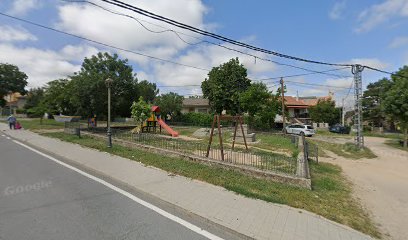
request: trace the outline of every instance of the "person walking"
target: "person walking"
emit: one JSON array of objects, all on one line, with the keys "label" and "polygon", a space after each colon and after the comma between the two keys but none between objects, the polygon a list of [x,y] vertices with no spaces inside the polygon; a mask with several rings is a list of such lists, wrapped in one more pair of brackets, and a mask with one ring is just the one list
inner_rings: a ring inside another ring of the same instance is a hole
[{"label": "person walking", "polygon": [[15,117],[11,114],[7,119],[7,120],[9,124],[10,129],[13,129],[11,128],[15,129],[16,121],[17,121]]}]

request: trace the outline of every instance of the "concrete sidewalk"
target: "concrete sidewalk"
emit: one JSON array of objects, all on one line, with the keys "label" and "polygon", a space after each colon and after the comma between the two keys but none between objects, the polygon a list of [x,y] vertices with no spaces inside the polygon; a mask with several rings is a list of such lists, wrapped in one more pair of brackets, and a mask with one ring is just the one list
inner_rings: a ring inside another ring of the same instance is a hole
[{"label": "concrete sidewalk", "polygon": [[343,225],[338,224],[310,212],[286,206],[248,198],[207,183],[189,179],[181,176],[169,176],[167,172],[151,167],[147,167],[138,162],[86,148],[77,145],[46,137],[24,130],[14,131],[8,130],[5,124],[0,124],[0,131],[15,139],[63,157],[77,164],[96,171],[113,179],[127,184],[137,189],[206,219],[245,235],[257,239],[354,239],[371,239],[370,237]]}]

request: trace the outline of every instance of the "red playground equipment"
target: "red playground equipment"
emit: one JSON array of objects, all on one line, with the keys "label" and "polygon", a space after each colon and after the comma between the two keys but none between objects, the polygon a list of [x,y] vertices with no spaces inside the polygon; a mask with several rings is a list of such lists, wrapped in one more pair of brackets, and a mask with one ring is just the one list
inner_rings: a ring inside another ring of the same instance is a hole
[{"label": "red playground equipment", "polygon": [[178,137],[179,133],[175,131],[162,120],[160,116],[160,110],[159,106],[152,106],[151,110],[152,112],[151,116],[143,123],[142,128],[142,132],[156,132],[157,130],[157,126],[159,126],[160,134],[161,132],[161,128],[165,129],[172,137]]}]

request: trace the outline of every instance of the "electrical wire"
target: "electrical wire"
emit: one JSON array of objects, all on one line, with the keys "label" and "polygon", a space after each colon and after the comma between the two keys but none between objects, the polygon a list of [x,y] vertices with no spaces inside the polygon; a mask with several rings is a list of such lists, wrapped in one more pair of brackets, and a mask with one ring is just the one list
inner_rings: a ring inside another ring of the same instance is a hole
[{"label": "electrical wire", "polygon": [[181,63],[166,59],[161,58],[138,52],[131,50],[126,49],[109,44],[87,38],[60,30],[47,26],[37,23],[24,19],[9,15],[2,12],[0,12],[0,15],[30,24],[39,27],[56,32],[73,37],[80,39],[100,45],[118,50],[130,53],[141,56],[147,57],[152,59],[170,63],[199,70],[206,71],[207,73],[211,69],[207,69],[190,65]]},{"label": "electrical wire", "polygon": [[310,63],[318,64],[322,65],[339,66],[347,66],[351,68],[352,64],[336,63],[332,63],[320,61],[311,60],[297,57],[284,54],[278,52],[265,49],[257,47],[241,42],[210,32],[190,26],[186,24],[182,23],[151,12],[135,6],[116,0],[99,0],[109,4],[117,6],[121,8],[126,9],[147,17],[160,21],[164,22],[168,24],[200,34],[206,36],[210,37],[235,45],[256,51],[288,59]]},{"label": "electrical wire", "polygon": [[408,77],[400,74],[394,73],[389,72],[372,67],[364,65],[359,64],[339,63],[333,63],[313,60],[292,56],[269,50],[257,47],[241,42],[210,32],[190,26],[186,24],[182,23],[151,12],[135,6],[116,0],[99,0],[131,11],[132,11],[144,16],[160,21],[164,22],[168,24],[200,34],[206,36],[210,37],[235,45],[256,51],[261,52],[283,58],[310,63],[323,65],[338,66],[346,66],[351,67],[355,65],[360,65],[369,69],[375,71],[397,76],[408,79]]},{"label": "electrical wire", "polygon": [[332,88],[345,89],[349,89],[349,87],[344,87],[329,85],[322,84],[308,83],[297,82],[293,81],[285,80],[285,84],[286,83],[297,85],[303,85],[316,86]]},{"label": "electrical wire", "polygon": [[[160,33],[171,32],[175,34],[181,41],[189,45],[193,45],[204,44],[204,43],[216,46],[229,50],[248,56],[252,57],[256,60],[257,59],[274,63],[278,65],[283,66],[294,68],[306,71],[311,72],[311,74],[322,74],[330,76],[334,76],[340,78],[344,78],[349,76],[343,75],[328,73],[327,72],[337,71],[341,69],[332,69],[324,71],[317,71],[310,69],[297,66],[285,63],[283,63],[269,59],[261,57],[245,52],[223,45],[219,43],[215,43],[207,40],[201,40],[200,38],[190,35],[185,34],[181,32],[176,31],[172,29],[166,28],[162,26],[140,19],[134,17],[126,14],[117,12],[104,7],[89,1],[85,0],[62,0],[60,1],[75,3],[85,3],[90,4],[101,9],[116,15],[118,15],[130,18],[136,21],[146,30],[153,33]],[[160,31],[156,31],[149,28],[144,25],[141,21],[151,24],[155,26],[160,27],[167,30]],[[181,34],[200,40],[199,42],[193,43],[187,41],[180,36]]]}]

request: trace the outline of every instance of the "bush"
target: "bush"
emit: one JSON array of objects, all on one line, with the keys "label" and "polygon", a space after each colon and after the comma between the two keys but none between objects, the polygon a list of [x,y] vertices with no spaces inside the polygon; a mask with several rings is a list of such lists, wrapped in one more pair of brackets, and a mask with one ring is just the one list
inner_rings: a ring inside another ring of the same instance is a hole
[{"label": "bush", "polygon": [[213,120],[213,116],[212,114],[202,113],[193,112],[189,112],[189,113],[182,114],[174,117],[172,120],[174,122],[180,122],[191,125],[200,126],[211,126]]},{"label": "bush", "polygon": [[16,108],[16,113],[19,114],[25,114],[26,112],[26,110],[24,109],[19,109],[21,108],[17,109]]}]

